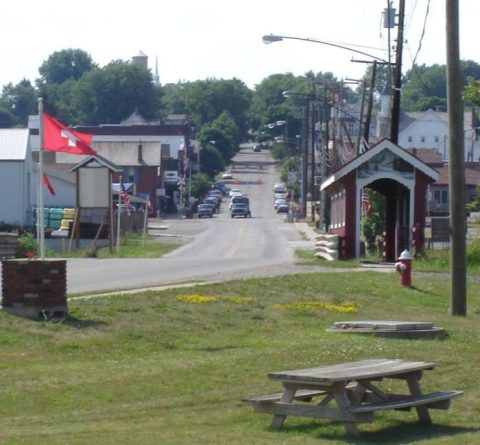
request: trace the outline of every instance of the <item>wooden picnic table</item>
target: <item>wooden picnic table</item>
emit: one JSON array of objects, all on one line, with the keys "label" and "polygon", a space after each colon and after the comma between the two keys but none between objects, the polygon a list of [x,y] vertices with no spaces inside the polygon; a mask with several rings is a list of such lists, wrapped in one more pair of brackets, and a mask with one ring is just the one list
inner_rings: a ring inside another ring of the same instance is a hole
[{"label": "wooden picnic table", "polygon": [[[244,398],[243,401],[252,405],[255,412],[273,414],[272,427],[281,428],[287,416],[297,416],[343,422],[347,435],[358,436],[357,423],[372,422],[376,411],[388,409],[405,410],[415,408],[420,422],[424,424],[432,424],[429,409],[448,409],[452,398],[461,394],[461,391],[442,391],[423,394],[420,385],[423,371],[434,369],[435,363],[402,360],[398,359],[370,359],[321,367],[268,373],[268,378],[280,382],[285,389],[280,393]],[[406,381],[407,392],[400,394],[392,393],[381,389],[379,385],[384,379],[398,379]]]}]

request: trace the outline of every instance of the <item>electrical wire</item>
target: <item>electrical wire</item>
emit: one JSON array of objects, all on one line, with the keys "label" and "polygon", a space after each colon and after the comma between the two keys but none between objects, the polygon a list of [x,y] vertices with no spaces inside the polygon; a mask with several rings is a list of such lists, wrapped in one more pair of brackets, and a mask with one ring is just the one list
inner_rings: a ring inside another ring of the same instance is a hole
[{"label": "electrical wire", "polygon": [[428,19],[430,8],[430,6],[431,0],[428,0],[424,19],[422,31],[419,42],[418,48],[412,62],[412,66],[416,65],[416,60],[422,47],[423,39],[425,35],[426,31],[426,27]]}]

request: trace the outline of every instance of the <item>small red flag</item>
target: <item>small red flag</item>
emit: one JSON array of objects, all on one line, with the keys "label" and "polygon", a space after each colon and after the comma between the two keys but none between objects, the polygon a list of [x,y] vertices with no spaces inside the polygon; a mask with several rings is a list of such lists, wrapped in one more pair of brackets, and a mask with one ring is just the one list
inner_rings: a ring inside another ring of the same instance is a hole
[{"label": "small red flag", "polygon": [[43,183],[47,188],[50,194],[54,196],[56,195],[55,191],[53,187],[48,179],[48,177],[44,174],[43,173],[43,177],[42,181]]},{"label": "small red flag", "polygon": [[121,191],[120,193],[121,201],[124,203],[127,215],[130,215],[130,202],[127,190],[126,189],[123,182],[121,182]]},{"label": "small red flag", "polygon": [[97,153],[90,147],[92,136],[93,135],[72,130],[66,127],[57,120],[44,112],[43,115],[43,149],[49,151],[64,152],[81,155],[94,155]]}]

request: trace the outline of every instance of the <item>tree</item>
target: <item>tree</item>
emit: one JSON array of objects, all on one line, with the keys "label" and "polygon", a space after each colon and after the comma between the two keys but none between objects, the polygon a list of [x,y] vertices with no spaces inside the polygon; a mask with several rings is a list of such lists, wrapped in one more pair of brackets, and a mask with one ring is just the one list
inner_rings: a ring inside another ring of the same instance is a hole
[{"label": "tree", "polygon": [[[415,111],[423,111],[440,107],[446,110],[447,104],[447,92],[446,69],[445,65],[420,66],[414,65],[412,69],[404,75],[402,94],[402,108],[406,110]],[[480,65],[473,61],[460,61],[463,85],[467,85],[470,79],[480,79]]]},{"label": "tree", "polygon": [[225,166],[225,162],[220,151],[212,144],[207,144],[201,149],[200,160],[200,170],[207,175],[210,179],[214,179],[215,175],[224,170]]},{"label": "tree", "polygon": [[376,242],[378,236],[383,232],[384,228],[385,198],[381,195],[372,190],[368,189],[366,190],[370,204],[371,202],[371,208],[368,214],[364,214],[363,223],[363,232],[369,252],[374,253],[377,247]]},{"label": "tree", "polygon": [[24,79],[16,85],[10,83],[3,87],[2,94],[0,97],[0,109],[4,109],[4,118],[5,123],[10,123],[9,127],[18,126],[22,126],[26,127],[28,122],[28,116],[31,115],[36,114],[38,109],[38,101],[37,92],[29,80]]},{"label": "tree", "polygon": [[192,177],[191,182],[191,187],[190,191],[192,196],[198,199],[202,198],[210,189],[210,181],[209,176],[203,173],[200,173]]},{"label": "tree", "polygon": [[43,62],[39,69],[39,72],[41,76],[37,81],[38,85],[53,84],[60,84],[70,79],[79,80],[86,72],[91,71],[97,68],[89,54],[80,49],[65,49],[53,53],[47,60]]},{"label": "tree", "polygon": [[[268,77],[256,86],[252,101],[249,118],[252,128],[259,132],[264,131],[264,125],[268,123],[275,122],[279,120],[288,120],[293,132],[299,133],[300,123],[302,112],[294,108],[291,103],[286,101],[283,92],[292,90],[299,91],[305,83],[305,78],[301,77],[297,77],[290,73],[285,74],[275,74]],[[297,124],[293,123],[296,120]]]},{"label": "tree", "polygon": [[220,116],[213,121],[205,124],[198,133],[198,140],[204,145],[208,145],[209,141],[214,141],[215,146],[221,155],[223,160],[223,164],[229,163],[238,150],[240,142],[240,133],[234,121],[228,112],[224,111]]},{"label": "tree", "polygon": [[177,90],[180,94],[180,99],[175,100],[177,104],[184,104],[184,109],[191,118],[197,128],[200,128],[207,123],[214,121],[224,112],[228,112],[238,128],[239,134],[241,139],[245,139],[248,134],[248,112],[252,93],[242,81],[235,79],[225,80],[208,79],[185,83]]},{"label": "tree", "polygon": [[86,73],[71,88],[71,102],[72,122],[87,125],[97,125],[107,123],[117,124],[137,110],[146,120],[157,116],[160,104],[160,90],[153,85],[151,72],[143,67],[128,62],[114,61],[100,69]]}]

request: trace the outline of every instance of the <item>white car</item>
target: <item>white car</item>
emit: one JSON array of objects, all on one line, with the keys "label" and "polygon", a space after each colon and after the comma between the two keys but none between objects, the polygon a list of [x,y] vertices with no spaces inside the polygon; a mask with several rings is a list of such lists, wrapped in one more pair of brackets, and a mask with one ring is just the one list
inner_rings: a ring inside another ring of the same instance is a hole
[{"label": "white car", "polygon": [[231,190],[230,188],[229,195],[231,197],[235,195],[239,195],[238,194],[242,195],[242,193],[240,189],[236,188],[232,188]]},{"label": "white car", "polygon": [[273,189],[274,193],[286,193],[286,185],[283,183],[275,183]]},{"label": "white car", "polygon": [[222,179],[233,179],[233,174],[230,172],[226,172],[222,174]]}]

